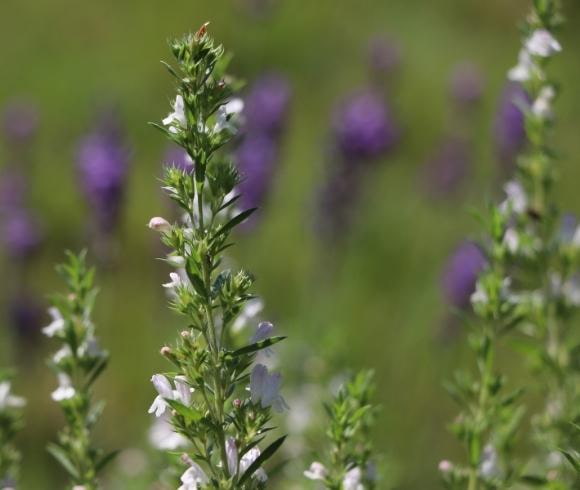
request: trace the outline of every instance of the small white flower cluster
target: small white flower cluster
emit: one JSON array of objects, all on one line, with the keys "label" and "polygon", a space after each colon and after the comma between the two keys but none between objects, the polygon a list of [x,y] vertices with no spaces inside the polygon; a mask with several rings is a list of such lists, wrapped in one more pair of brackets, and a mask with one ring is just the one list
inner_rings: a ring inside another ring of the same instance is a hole
[{"label": "small white flower cluster", "polygon": [[[342,481],[342,490],[365,490],[363,483],[363,473],[359,467],[354,467],[346,472]],[[313,462],[308,470],[304,471],[304,476],[311,480],[326,481],[328,477],[328,471],[322,463],[318,462]]]},{"label": "small white flower cluster", "polygon": [[22,397],[17,396],[13,395],[11,390],[12,386],[10,381],[2,381],[0,384],[0,412],[6,411],[8,409],[21,408],[26,405],[26,400]]},{"label": "small white flower cluster", "polygon": [[[537,62],[537,58],[547,58],[561,52],[562,48],[559,42],[554,38],[550,32],[544,29],[536,29],[527,40],[519,54],[518,60],[518,64],[508,72],[508,78],[514,82],[525,83],[537,79],[543,81],[544,75]],[[550,85],[545,85],[540,91],[536,99],[532,104],[530,108],[531,113],[538,118],[543,119],[551,119],[553,116],[552,103],[556,95],[554,87]]]},{"label": "small white flower cluster", "polygon": [[[240,119],[244,106],[243,100],[239,98],[232,98],[226,103],[221,105],[218,109],[216,115],[216,121],[212,129],[205,127],[203,132],[217,134],[225,130],[231,133],[235,133],[237,128],[240,123]],[[173,111],[167,117],[162,120],[163,124],[168,127],[169,132],[175,134],[187,130],[188,124],[187,117],[185,113],[185,105],[183,97],[178,94],[173,104]]]}]

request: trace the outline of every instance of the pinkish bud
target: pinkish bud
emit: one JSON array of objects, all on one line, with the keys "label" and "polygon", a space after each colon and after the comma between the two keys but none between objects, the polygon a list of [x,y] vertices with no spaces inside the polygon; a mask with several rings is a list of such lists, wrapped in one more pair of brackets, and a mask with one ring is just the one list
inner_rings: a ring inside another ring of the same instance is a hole
[{"label": "pinkish bud", "polygon": [[149,221],[148,226],[149,228],[155,231],[162,232],[166,232],[170,231],[171,227],[170,223],[168,221],[161,217],[154,217]]},{"label": "pinkish bud", "polygon": [[439,464],[438,467],[439,471],[443,473],[447,473],[453,470],[453,465],[450,461],[446,460],[442,460]]}]

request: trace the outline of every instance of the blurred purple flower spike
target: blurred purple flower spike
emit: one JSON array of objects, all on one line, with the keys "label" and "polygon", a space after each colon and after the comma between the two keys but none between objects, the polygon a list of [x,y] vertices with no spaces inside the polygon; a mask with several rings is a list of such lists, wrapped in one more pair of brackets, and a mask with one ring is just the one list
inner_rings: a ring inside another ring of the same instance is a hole
[{"label": "blurred purple flower spike", "polygon": [[128,168],[129,153],[120,127],[120,123],[116,111],[110,110],[101,115],[97,122],[95,129],[82,140],[80,146],[78,154],[78,166],[81,186],[84,192],[95,222],[95,226],[98,232],[108,234],[112,233],[118,224],[122,202],[124,197]]},{"label": "blurred purple flower spike", "polygon": [[36,134],[39,122],[39,115],[36,107],[31,103],[25,100],[14,100],[6,105],[2,113],[2,131],[8,143],[15,144],[24,144],[29,142]]},{"label": "blurred purple flower spike", "polygon": [[503,91],[494,124],[494,137],[497,154],[506,171],[510,171],[514,168],[517,156],[526,142],[526,136],[524,124],[524,116],[518,104],[519,103],[525,104],[530,102],[530,98],[522,86],[516,83],[509,83]]},{"label": "blurred purple flower spike", "polygon": [[400,65],[402,56],[400,46],[394,41],[386,36],[378,35],[370,39],[368,44],[367,53],[369,65],[372,74],[381,78],[388,76],[395,72]]},{"label": "blurred purple flower spike", "polygon": [[193,162],[185,150],[180,147],[176,145],[172,145],[167,148],[163,161],[163,165],[166,167],[174,167],[179,169],[185,171],[189,172],[193,170],[194,166]]},{"label": "blurred purple flower spike", "polygon": [[373,159],[392,147],[398,138],[398,132],[392,119],[388,108],[383,98],[373,91],[364,91],[354,95],[345,101],[335,115],[333,127],[336,146],[346,161],[357,161]]},{"label": "blurred purple flower spike", "polygon": [[451,197],[457,194],[467,178],[471,170],[471,145],[466,139],[458,137],[450,137],[443,141],[441,145],[431,159],[427,163],[424,170],[423,181],[423,186],[427,194],[434,199],[441,199]]},{"label": "blurred purple flower spike", "polygon": [[452,98],[458,103],[460,107],[468,108],[474,105],[480,101],[482,97],[484,88],[484,81],[481,72],[477,66],[470,62],[464,62],[457,65],[453,70],[450,82],[450,90]]},{"label": "blurred purple flower spike", "polygon": [[481,249],[473,242],[465,241],[455,250],[446,265],[443,274],[441,283],[445,299],[450,306],[455,308],[464,310],[470,308],[470,300],[471,296],[475,290],[476,283],[479,275],[486,265],[487,261]]},{"label": "blurred purple flower spike", "polygon": [[22,292],[12,299],[8,307],[9,322],[14,330],[17,337],[22,343],[28,345],[35,342],[39,338],[39,334],[44,323],[45,307],[39,303],[36,297],[25,292]]},{"label": "blurred purple flower spike", "polygon": [[245,119],[245,125],[244,129],[246,133],[261,132],[276,137],[282,132],[286,125],[288,117],[291,98],[291,91],[289,81],[280,75],[272,73],[264,75],[256,80],[249,91],[244,100],[245,101],[243,114]]},{"label": "blurred purple flower spike", "polygon": [[25,260],[31,257],[37,250],[41,242],[41,234],[40,227],[37,221],[32,217],[28,211],[23,208],[19,209],[15,208],[9,212],[3,214],[2,225],[2,240],[7,255],[14,259]]}]

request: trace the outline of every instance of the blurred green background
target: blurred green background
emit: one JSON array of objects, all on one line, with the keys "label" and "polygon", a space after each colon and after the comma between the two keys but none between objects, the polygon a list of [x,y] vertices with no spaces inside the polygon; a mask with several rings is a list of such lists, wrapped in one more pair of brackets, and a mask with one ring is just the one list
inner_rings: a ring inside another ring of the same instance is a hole
[{"label": "blurred green background", "polygon": [[[491,144],[492,122],[507,69],[515,63],[520,38],[516,26],[528,8],[527,0],[278,0],[265,15],[251,15],[239,0],[141,1],[3,0],[0,9],[1,80],[0,103],[20,95],[37,103],[42,119],[31,172],[32,204],[41,218],[47,238],[28,278],[37,293],[44,294],[62,288],[53,269],[64,248],[92,247],[85,240],[86,209],[74,174],[74,155],[78,141],[90,125],[96,104],[103,98],[119,101],[132,149],[132,163],[117,267],[99,272],[100,294],[95,318],[103,341],[113,359],[97,390],[108,403],[98,431],[99,441],[108,448],[146,447],[147,410],[154,394],[148,377],[166,366],[158,354],[159,347],[174,336],[181,320],[168,312],[160,285],[168,270],[154,258],[160,253],[156,238],[145,226],[149,218],[167,211],[156,182],[166,141],[145,123],[165,117],[174,93],[172,81],[158,61],[171,58],[165,40],[211,21],[211,32],[235,55],[232,71],[250,81],[264,71],[276,70],[288,76],[294,89],[291,116],[272,194],[254,233],[241,235],[232,255],[257,275],[257,290],[266,302],[266,313],[289,338],[289,352],[307,348],[330,360],[333,370],[371,366],[376,370],[381,415],[376,432],[376,447],[386,455],[393,472],[384,488],[419,489],[438,488],[437,461],[460,456],[460,449],[445,427],[456,411],[440,384],[456,367],[470,363],[463,336],[446,344],[437,337],[445,311],[440,289],[440,273],[449,254],[463,237],[477,237],[478,223],[468,214],[496,192],[498,167]],[[405,134],[400,148],[374,169],[358,205],[356,221],[338,243],[320,242],[310,225],[313,196],[325,175],[325,146],[333,107],[346,94],[366,80],[365,52],[369,37],[384,33],[401,44],[402,64],[390,97]],[[483,104],[477,119],[476,166],[462,200],[434,204],[422,195],[417,183],[420,170],[449,119],[448,79],[453,65],[466,59],[478,64],[486,80]],[[2,336],[4,361],[19,368],[16,391],[30,399],[26,412],[27,426],[20,439],[24,452],[23,489],[59,489],[61,472],[43,449],[63,420],[48,396],[56,383],[44,360],[52,345],[43,339],[39,347],[12,347],[8,327]],[[557,142],[564,179],[559,183],[562,208],[580,213],[579,172],[575,156],[580,153],[580,99],[575,92],[580,73],[579,5],[569,0],[562,42],[566,48],[553,67],[565,90],[558,102]],[[506,361],[505,369],[526,384],[527,377]],[[0,281],[8,285],[12,279],[5,270]],[[307,488],[301,480],[292,488]]]}]

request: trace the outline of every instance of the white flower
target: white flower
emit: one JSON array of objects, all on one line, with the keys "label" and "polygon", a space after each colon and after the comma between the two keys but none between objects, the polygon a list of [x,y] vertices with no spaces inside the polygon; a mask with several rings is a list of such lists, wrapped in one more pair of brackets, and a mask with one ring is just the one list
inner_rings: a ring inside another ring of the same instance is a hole
[{"label": "white flower", "polygon": [[544,29],[538,29],[532,33],[526,42],[525,46],[529,53],[536,56],[544,57],[548,57],[563,50],[560,43],[552,36],[550,32]]},{"label": "white flower", "polygon": [[58,381],[59,385],[57,389],[52,392],[51,397],[55,402],[59,402],[73,398],[77,394],[72,384],[71,378],[67,374],[63,373],[58,373]]},{"label": "white flower", "polygon": [[308,470],[304,471],[304,476],[312,480],[319,480],[324,481],[326,478],[328,473],[327,470],[323,464],[315,461],[310,466]]},{"label": "white flower", "polygon": [[510,181],[505,184],[504,189],[506,193],[506,199],[500,204],[500,209],[503,213],[512,212],[520,215],[526,211],[528,204],[528,200],[522,185],[516,181]]},{"label": "white flower", "polygon": [[238,451],[234,437],[228,437],[226,441],[226,448],[227,462],[229,474],[233,476],[237,474],[238,466]]},{"label": "white flower", "polygon": [[364,490],[364,486],[361,482],[362,477],[362,473],[359,467],[355,467],[348,471],[345,476],[342,483],[343,487],[343,490]]},{"label": "white flower", "polygon": [[[274,328],[273,324],[269,322],[260,322],[257,329],[255,333],[250,340],[250,344],[258,343],[267,339],[271,337],[272,332]],[[263,349],[263,353],[268,357],[273,356],[273,351],[270,347]]]},{"label": "white flower", "polygon": [[173,388],[168,378],[161,374],[157,374],[152,376],[151,380],[158,394],[158,395],[154,400],[147,413],[154,413],[157,418],[163,415],[168,407],[168,404],[166,400],[175,400],[187,406],[191,403],[191,394],[193,390],[187,383],[185,377],[181,376],[176,376],[174,380],[176,389]]},{"label": "white flower", "polygon": [[176,255],[168,255],[166,259],[167,263],[174,267],[178,268],[182,268],[186,266],[186,261],[184,257]]},{"label": "white flower", "polygon": [[77,350],[77,354],[79,358],[86,358],[84,357],[95,358],[101,357],[106,354],[100,347],[98,340],[94,336],[90,336],[79,346]]},{"label": "white flower", "polygon": [[149,431],[149,441],[154,448],[167,451],[172,451],[188,446],[188,440],[182,435],[174,431],[167,416],[161,416],[163,417],[156,418]]},{"label": "white flower", "polygon": [[[241,459],[239,465],[239,472],[243,475],[246,471],[254,462],[259,457],[261,453],[258,447],[254,447],[245,453]],[[267,475],[263,469],[264,468],[258,468],[251,476],[261,482],[267,481]]]},{"label": "white flower", "polygon": [[235,132],[237,126],[232,122],[235,122],[236,116],[242,112],[244,105],[243,101],[238,98],[234,98],[219,107],[217,112],[216,123],[214,127],[214,133],[218,133],[226,129],[231,132]]},{"label": "white flower", "polygon": [[178,273],[172,272],[169,274],[170,280],[171,281],[162,285],[165,288],[170,289],[174,289],[179,287],[183,285],[184,282]]},{"label": "white flower", "polygon": [[476,288],[474,292],[470,298],[471,303],[475,306],[479,304],[486,304],[489,300],[488,294],[485,290],[480,281],[476,282]]},{"label": "white flower", "polygon": [[552,86],[544,86],[541,90],[537,98],[534,102],[532,106],[532,113],[536,116],[543,119],[549,119],[553,117],[552,104],[553,100],[556,96],[556,92]]},{"label": "white flower", "polygon": [[508,71],[508,79],[512,81],[521,83],[529,81],[532,77],[533,73],[538,69],[529,53],[526,49],[522,49],[518,56],[518,64]]},{"label": "white flower", "polygon": [[505,232],[503,239],[504,244],[510,253],[514,254],[518,251],[519,245],[519,236],[516,230],[512,228],[508,228]]},{"label": "white flower", "polygon": [[279,392],[281,381],[281,375],[278,373],[269,374],[267,367],[261,364],[256,364],[252,370],[250,378],[250,389],[252,402],[255,404],[260,403],[263,408],[271,406],[276,412],[281,412],[285,409],[289,408],[284,399]]},{"label": "white flower", "polygon": [[55,306],[48,309],[49,314],[52,318],[52,322],[41,330],[47,337],[52,337],[63,332],[65,327],[65,321],[62,316],[59,310]]},{"label": "white flower", "polygon": [[165,219],[161,217],[154,217],[152,218],[151,218],[147,226],[151,229],[155,231],[163,232],[167,232],[171,230],[171,224]]},{"label": "white flower", "polygon": [[69,346],[65,345],[60,349],[53,355],[52,360],[55,364],[59,364],[64,360],[67,358],[72,356],[72,352]]},{"label": "white flower", "polygon": [[490,479],[498,476],[500,472],[498,456],[496,451],[493,446],[489,445],[485,446],[482,456],[479,468],[479,472],[483,478]]},{"label": "white flower", "polygon": [[182,128],[186,128],[187,124],[185,113],[184,101],[181,95],[178,95],[175,100],[173,106],[174,112],[171,113],[162,121],[165,126],[170,126],[169,131],[172,133],[177,133],[178,129],[175,127],[175,123]]},{"label": "white flower", "polygon": [[26,400],[22,397],[11,395],[11,383],[8,381],[0,382],[0,410],[4,410],[8,408],[18,408],[22,407],[26,404]]},{"label": "white flower", "polygon": [[201,467],[195,462],[191,462],[189,467],[183,474],[180,479],[182,484],[177,490],[197,490],[201,488],[200,485],[204,485],[209,483],[209,479]]},{"label": "white flower", "polygon": [[262,311],[264,307],[264,304],[262,300],[258,298],[254,298],[254,299],[247,301],[238,315],[232,326],[233,331],[235,332],[239,331]]}]

